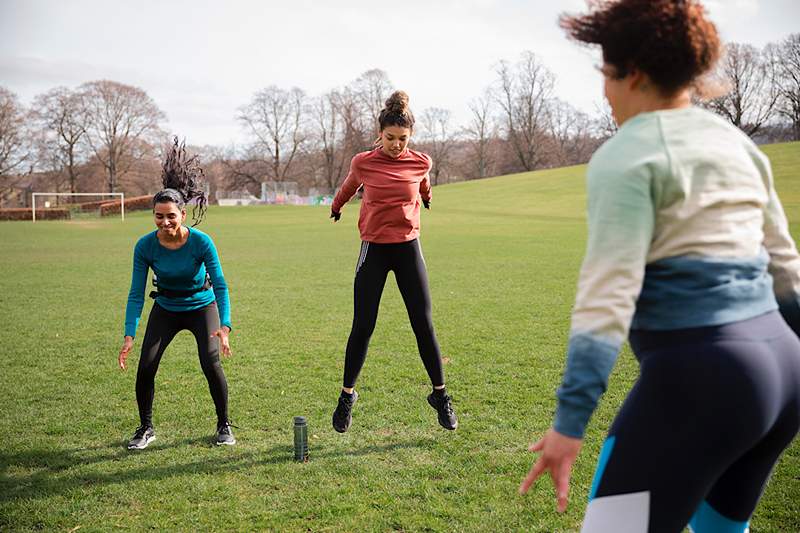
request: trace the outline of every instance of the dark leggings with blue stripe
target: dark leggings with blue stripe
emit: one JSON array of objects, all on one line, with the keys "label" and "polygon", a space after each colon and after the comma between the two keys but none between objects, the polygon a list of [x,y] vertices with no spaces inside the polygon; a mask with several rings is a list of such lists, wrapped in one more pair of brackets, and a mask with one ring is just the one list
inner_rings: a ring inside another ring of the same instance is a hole
[{"label": "dark leggings with blue stripe", "polygon": [[640,363],[640,375],[614,421],[600,458],[583,529],[588,533],[616,526],[615,531],[681,532],[688,523],[696,533],[744,532],[774,465],[800,429],[800,341],[776,311],[752,319],[720,326],[658,332],[632,330],[629,341]]},{"label": "dark leggings with blue stripe", "polygon": [[431,313],[431,305],[426,268],[418,239],[407,242],[397,243],[377,243],[363,242],[357,264],[354,285],[354,315],[351,332],[347,343],[343,381],[343,387],[354,387],[366,357],[369,341],[376,324],[381,296],[389,272],[393,271],[408,313],[409,319],[416,338],[420,355],[433,386],[445,385],[439,346],[435,336]]}]

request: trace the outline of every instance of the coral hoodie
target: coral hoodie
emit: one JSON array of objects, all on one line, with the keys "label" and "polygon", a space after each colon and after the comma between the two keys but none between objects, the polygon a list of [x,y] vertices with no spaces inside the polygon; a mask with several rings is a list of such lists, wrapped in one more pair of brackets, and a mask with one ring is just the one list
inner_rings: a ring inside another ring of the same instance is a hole
[{"label": "coral hoodie", "polygon": [[396,159],[389,157],[378,147],[370,151],[360,153],[353,157],[348,175],[345,179],[332,204],[332,211],[337,212],[354,196],[359,187],[363,185],[363,193],[359,221],[359,228],[362,240],[375,243],[394,243],[411,241],[419,236],[420,222],[420,196],[425,201],[430,201],[431,193],[429,174],[433,161],[427,154],[407,149]]}]

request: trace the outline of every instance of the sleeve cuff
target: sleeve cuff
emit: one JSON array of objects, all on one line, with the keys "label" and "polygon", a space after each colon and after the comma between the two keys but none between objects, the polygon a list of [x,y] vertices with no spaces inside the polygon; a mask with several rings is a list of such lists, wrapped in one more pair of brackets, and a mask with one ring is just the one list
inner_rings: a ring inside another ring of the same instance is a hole
[{"label": "sleeve cuff", "polygon": [[601,395],[605,392],[609,375],[614,365],[621,343],[616,344],[589,334],[573,334],[569,341],[567,364],[561,384],[557,392],[558,402],[554,426],[558,432],[571,437],[581,438],[585,432],[588,423]]}]

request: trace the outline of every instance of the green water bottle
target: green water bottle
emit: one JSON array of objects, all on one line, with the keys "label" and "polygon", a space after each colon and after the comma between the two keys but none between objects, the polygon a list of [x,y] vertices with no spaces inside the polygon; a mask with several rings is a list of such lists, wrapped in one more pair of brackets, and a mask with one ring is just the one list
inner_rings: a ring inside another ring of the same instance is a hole
[{"label": "green water bottle", "polygon": [[294,416],[294,460],[302,462],[308,462],[308,431],[306,419],[304,416]]}]

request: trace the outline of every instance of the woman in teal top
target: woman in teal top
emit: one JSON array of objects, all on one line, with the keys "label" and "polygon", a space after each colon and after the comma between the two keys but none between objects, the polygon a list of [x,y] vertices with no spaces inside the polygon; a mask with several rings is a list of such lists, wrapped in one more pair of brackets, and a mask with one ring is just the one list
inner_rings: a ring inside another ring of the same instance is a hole
[{"label": "woman in teal top", "polygon": [[[163,163],[162,181],[165,188],[154,196],[154,220],[158,229],[140,238],[134,249],[132,280],[126,309],[124,342],[119,354],[119,366],[126,370],[126,361],[131,349],[144,303],[148,269],[153,269],[153,282],[157,289],[149,294],[155,299],[149,316],[137,371],[136,392],[140,423],[128,445],[128,449],[142,449],[155,439],[152,417],[155,376],[163,353],[176,334],[186,328],[195,336],[201,365],[215,405],[217,417],[216,445],[235,445],[227,410],[227,382],[219,360],[220,345],[224,356],[231,356],[228,336],[231,330],[230,309],[228,290],[214,243],[208,235],[193,227],[203,219],[207,199],[198,184],[204,174],[195,157],[187,158],[184,145],[175,138]],[[192,228],[183,225],[186,218],[185,204],[194,200],[196,204],[193,214],[195,222]]]},{"label": "woman in teal top", "polygon": [[712,67],[719,54],[719,36],[697,0],[618,0],[592,3],[590,14],[562,18],[562,25],[575,40],[602,47],[605,96],[621,129],[594,154],[587,168],[588,242],[573,310],[565,373],[557,393],[558,403],[552,427],[530,449],[541,454],[520,487],[523,493],[545,471],[552,476],[560,512],[566,508],[570,477],[588,422],[602,394],[622,343],[627,337],[641,368],[637,380],[617,414],[601,451],[582,532],[681,532],[688,523],[695,533],[744,533],[772,469],[800,428],[800,305],[800,259],[774,186],[769,161],[746,135],[716,115],[691,105],[698,78]]}]

